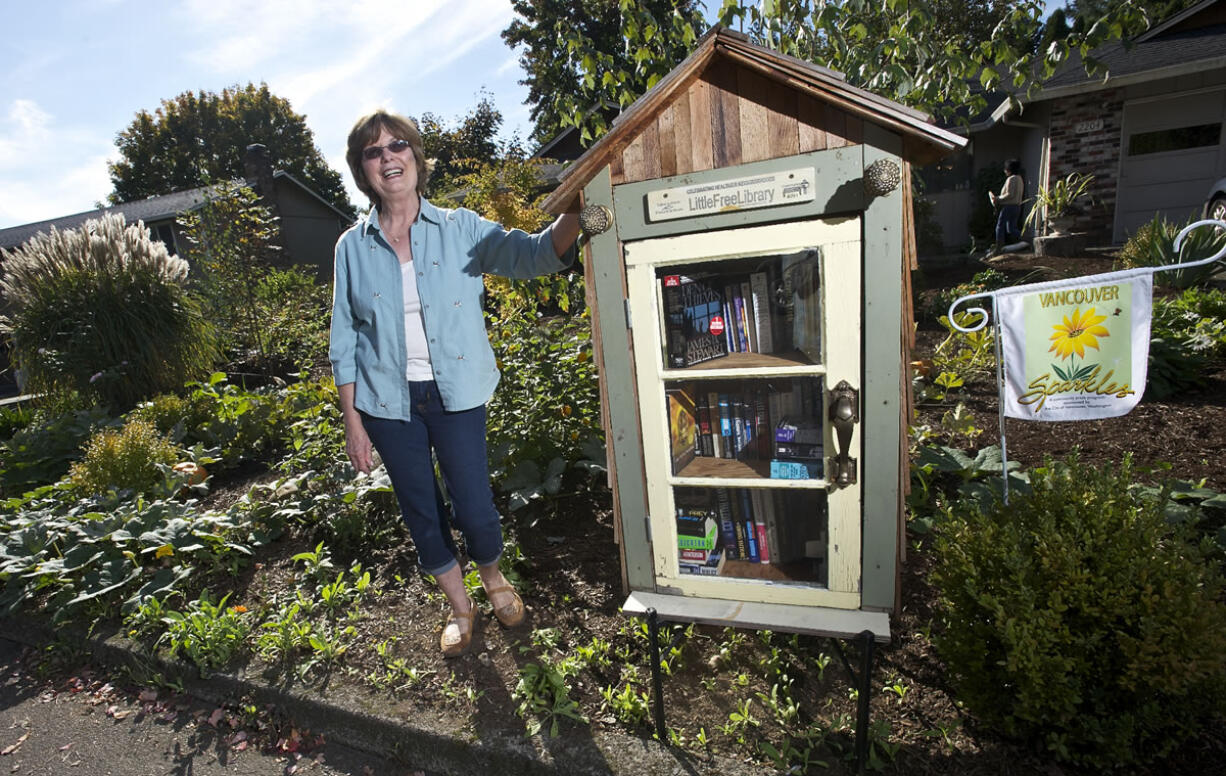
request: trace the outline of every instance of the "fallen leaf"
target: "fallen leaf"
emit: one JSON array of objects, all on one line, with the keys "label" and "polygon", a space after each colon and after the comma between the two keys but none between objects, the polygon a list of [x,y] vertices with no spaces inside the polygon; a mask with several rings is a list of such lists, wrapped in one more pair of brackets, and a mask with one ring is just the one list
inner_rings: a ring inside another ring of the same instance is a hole
[{"label": "fallen leaf", "polygon": [[59,751],[67,751],[74,745],[71,743],[68,744],[64,744],[66,745],[59,747]]},{"label": "fallen leaf", "polygon": [[158,696],[157,690],[151,689],[140,691],[139,698],[140,702],[153,702],[157,700]]},{"label": "fallen leaf", "polygon": [[222,708],[218,708],[208,717],[208,722],[211,726],[216,727],[225,714],[225,710]]},{"label": "fallen leaf", "polygon": [[29,738],[30,734],[29,731],[20,736],[15,743],[0,751],[0,756],[5,756],[10,755],[17,751],[24,742]]}]

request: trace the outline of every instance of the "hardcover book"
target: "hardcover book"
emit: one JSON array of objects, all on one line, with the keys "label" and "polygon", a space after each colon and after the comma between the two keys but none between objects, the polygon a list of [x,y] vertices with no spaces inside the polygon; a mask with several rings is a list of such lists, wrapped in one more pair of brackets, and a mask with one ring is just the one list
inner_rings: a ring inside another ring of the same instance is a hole
[{"label": "hardcover book", "polygon": [[682,368],[724,356],[728,352],[725,331],[726,322],[723,311],[723,301],[718,290],[702,280],[679,275],[666,275],[661,280],[661,291],[663,300],[667,363],[670,368]]},{"label": "hardcover book", "polygon": [[670,456],[672,463],[672,474],[678,474],[695,458],[695,446],[697,442],[697,423],[695,415],[695,405],[688,391],[682,388],[671,388],[666,391],[667,401],[670,447]]}]

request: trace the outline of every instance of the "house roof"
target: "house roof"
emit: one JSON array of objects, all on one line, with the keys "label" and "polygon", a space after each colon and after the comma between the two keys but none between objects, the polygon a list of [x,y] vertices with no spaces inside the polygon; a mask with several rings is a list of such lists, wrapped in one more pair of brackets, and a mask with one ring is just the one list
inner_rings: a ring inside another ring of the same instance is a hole
[{"label": "house roof", "polygon": [[1080,56],[1074,56],[1049,79],[1043,83],[1039,92],[1026,101],[1033,102],[1153,80],[1226,66],[1226,4],[1219,0],[1205,0],[1175,15],[1128,41],[1114,41],[1093,52],[1094,58],[1102,63],[1103,69],[1093,76],[1087,76]]},{"label": "house roof", "polygon": [[[212,186],[205,186],[134,201],[0,230],[0,249],[11,249],[20,246],[38,234],[49,231],[53,228],[61,231],[78,227],[90,220],[100,218],[108,214],[121,213],[128,223],[142,222],[147,225],[174,219],[179,213],[190,211],[203,205]],[[342,219],[352,219],[288,172],[276,171],[273,179],[289,181],[332,210]]]},{"label": "house roof", "polygon": [[576,197],[583,186],[670,104],[717,58],[727,59],[793,89],[804,92],[862,118],[903,134],[905,146],[916,155],[938,157],[965,144],[966,140],[936,125],[928,115],[848,84],[842,74],[752,43],[747,36],[716,25],[705,34],[691,55],[668,74],[617,118],[609,132],[563,172],[559,186],[541,205],[547,212],[559,213]]}]

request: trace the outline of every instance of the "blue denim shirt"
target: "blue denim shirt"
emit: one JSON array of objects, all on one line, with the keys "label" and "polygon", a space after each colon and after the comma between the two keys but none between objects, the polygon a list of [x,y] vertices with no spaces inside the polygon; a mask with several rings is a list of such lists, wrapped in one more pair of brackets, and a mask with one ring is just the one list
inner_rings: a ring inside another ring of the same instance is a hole
[{"label": "blue denim shirt", "polygon": [[[566,268],[572,254],[556,257],[549,228],[533,236],[521,230],[509,230],[466,209],[441,209],[422,199],[419,214],[411,230],[413,263],[433,372],[444,407],[451,412],[481,406],[491,397],[500,377],[486,331],[482,306],[484,273],[516,278],[527,278]],[[410,420],[401,271],[398,257],[381,233],[375,208],[342,235],[336,244],[333,305],[329,353],[336,385],[355,383],[355,407],[371,416]]]}]

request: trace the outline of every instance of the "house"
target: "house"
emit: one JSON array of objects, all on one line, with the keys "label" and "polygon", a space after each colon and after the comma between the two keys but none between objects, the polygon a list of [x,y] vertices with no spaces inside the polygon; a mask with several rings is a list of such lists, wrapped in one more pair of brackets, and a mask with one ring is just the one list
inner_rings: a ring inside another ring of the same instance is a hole
[{"label": "house", "polygon": [[1090,244],[1119,245],[1157,213],[1178,224],[1199,213],[1212,183],[1226,174],[1226,138],[1222,135],[1226,108],[1226,1],[1204,0],[1127,41],[1114,41],[1093,54],[1104,66],[1098,75],[1087,76],[1078,57],[1067,63],[1034,94],[1015,103],[1001,98],[992,113],[965,129],[971,142],[963,156],[944,161],[945,169],[928,171],[935,183],[925,195],[932,201],[947,247],[969,244],[967,225],[977,207],[983,207],[975,181],[978,174],[1014,157],[1020,160],[1027,177],[1027,196],[1074,171],[1094,176],[1091,207],[1083,208],[1074,227]]},{"label": "house", "polygon": [[[352,217],[337,208],[289,173],[273,169],[268,149],[260,143],[247,147],[244,159],[246,180],[278,218],[281,231],[282,263],[314,266],[320,280],[326,282],[331,278],[334,246],[338,237],[353,221]],[[9,250],[19,247],[36,235],[54,228],[61,230],[76,228],[88,221],[112,213],[121,213],[128,223],[143,222],[154,238],[163,242],[173,255],[184,249],[184,238],[177,220],[178,214],[200,208],[206,201],[210,187],[199,187],[57,218],[0,230],[0,248]]]}]

